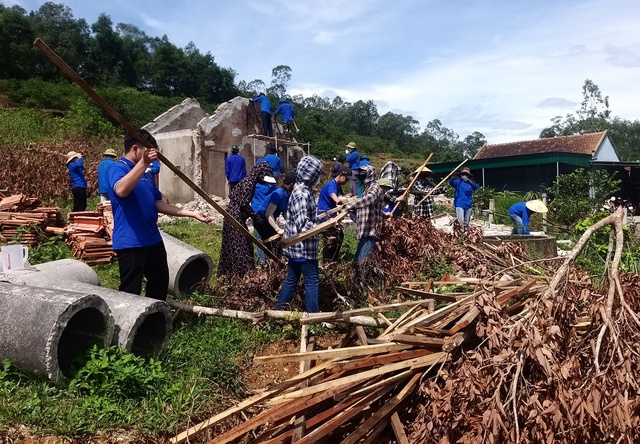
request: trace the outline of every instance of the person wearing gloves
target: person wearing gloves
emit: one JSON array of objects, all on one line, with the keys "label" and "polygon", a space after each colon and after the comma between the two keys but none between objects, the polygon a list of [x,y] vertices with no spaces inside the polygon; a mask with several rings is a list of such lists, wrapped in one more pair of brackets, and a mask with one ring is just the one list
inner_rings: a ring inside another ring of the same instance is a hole
[{"label": "person wearing gloves", "polygon": [[513,204],[508,211],[510,217],[514,224],[513,234],[528,235],[530,234],[530,230],[529,226],[530,218],[533,213],[546,213],[548,210],[545,204],[540,200],[531,200],[529,201],[524,201]]},{"label": "person wearing gloves", "polygon": [[117,253],[120,278],[119,290],[134,294],[140,294],[142,289],[142,279],[146,278],[146,296],[154,299],[165,300],[167,295],[169,280],[169,274],[166,250],[157,225],[158,213],[182,217],[190,217],[205,223],[211,222],[212,218],[200,212],[186,210],[162,201],[162,197],[154,183],[151,174],[145,171],[157,155],[157,141],[147,130],[139,130],[140,135],[155,148],[149,149],[130,133],[124,137],[124,155],[108,169],[109,195],[114,217],[114,227],[112,237],[113,250]]},{"label": "person wearing gloves", "polygon": [[[225,219],[223,223],[222,242],[217,272],[219,278],[223,277],[244,276],[247,272],[255,267],[252,243],[236,228],[230,222]],[[272,171],[270,165],[265,162],[260,162],[253,167],[247,176],[234,187],[229,196],[229,203],[226,211],[237,221],[247,229],[246,221],[249,217],[256,218],[251,205],[256,185],[260,181],[264,181],[265,176],[270,176]]]},{"label": "person wearing gloves", "polygon": [[[286,219],[286,214],[288,207],[288,200],[296,181],[296,172],[287,172],[283,180],[283,184],[269,195],[255,210],[260,219],[254,222],[254,226],[261,239],[268,239],[277,234],[281,235],[285,232],[277,223],[277,218],[282,214]],[[265,244],[268,248],[276,254],[280,253],[277,240]]]},{"label": "person wearing gloves", "polygon": [[464,167],[461,171],[449,179],[449,184],[453,187],[455,191],[453,204],[456,211],[457,218],[462,225],[464,231],[469,227],[473,203],[473,191],[477,190],[479,187],[473,180],[473,175],[468,167]]},{"label": "person wearing gloves", "polygon": [[109,200],[109,191],[108,172],[109,168],[113,165],[115,161],[118,156],[115,150],[109,147],[103,154],[104,158],[98,166],[98,189],[100,197],[100,201],[104,202]]},{"label": "person wearing gloves", "polygon": [[[283,283],[275,309],[278,310],[291,301],[301,275],[304,276],[305,296],[305,306],[308,313],[319,312],[319,284],[318,261],[318,236],[316,235],[283,249],[288,262],[288,268],[287,275]],[[312,188],[317,184],[321,175],[325,174],[320,161],[312,156],[304,156],[298,164],[296,171],[296,181],[289,199],[288,214],[284,232],[284,238],[292,237],[313,228],[317,225],[316,204]]]},{"label": "person wearing gloves", "polygon": [[360,165],[360,158],[355,142],[350,142],[346,146],[346,161],[348,164],[349,168],[352,172],[350,179],[350,191],[353,196],[358,196],[358,186],[357,179],[358,169]]},{"label": "person wearing gloves", "polygon": [[357,199],[354,203],[350,205],[351,209],[356,211],[356,227],[358,243],[354,260],[354,264],[356,269],[355,278],[355,286],[362,286],[373,283],[370,277],[372,268],[368,263],[377,239],[377,234],[376,227],[383,217],[383,193],[376,179],[376,172],[374,166],[366,166],[358,168],[359,178],[363,184],[363,192],[362,197]]},{"label": "person wearing gloves", "polygon": [[[351,171],[343,168],[339,172],[336,177],[326,183],[322,188],[319,195],[317,209],[319,222],[324,222],[336,214],[328,214],[327,212],[335,208],[339,205],[343,203],[342,190],[342,186],[349,181],[348,177],[351,175]],[[322,254],[324,263],[337,260],[344,238],[344,234],[342,226],[338,224],[334,227],[328,229],[323,232],[323,245]]]},{"label": "person wearing gloves", "polygon": [[[261,241],[266,238],[261,235],[257,227],[257,226],[263,222],[262,218],[264,214],[260,215],[256,211],[268,202],[269,197],[277,188],[277,181],[271,176],[265,176],[263,179],[257,182],[251,203],[251,207],[255,213],[252,216],[252,220],[254,228],[254,236]],[[261,248],[256,247],[257,266],[260,267],[264,266],[266,259],[266,255]]]},{"label": "person wearing gloves", "polygon": [[432,217],[434,212],[434,202],[433,195],[442,194],[446,192],[446,187],[440,187],[434,190],[431,180],[432,171],[425,167],[419,173],[419,169],[415,170],[412,174],[419,174],[419,178],[415,181],[411,192],[415,197],[416,204],[422,200],[427,193],[432,193],[418,205],[414,206],[413,213],[423,218],[428,219]]},{"label": "person wearing gloves", "polygon": [[84,172],[84,161],[81,153],[73,151],[67,152],[67,160],[66,162],[70,179],[70,189],[73,196],[73,205],[72,212],[85,211],[86,209],[87,193],[87,184]]},{"label": "person wearing gloves", "polygon": [[256,98],[250,99],[253,103],[258,102],[260,105],[262,127],[263,129],[263,135],[270,137],[273,137],[273,132],[271,118],[272,120],[271,107],[271,103],[269,99],[261,92]]},{"label": "person wearing gloves", "polygon": [[246,177],[246,162],[243,156],[239,155],[239,147],[234,145],[231,150],[231,155],[228,156],[225,161],[225,172],[229,187],[230,192],[240,181]]}]

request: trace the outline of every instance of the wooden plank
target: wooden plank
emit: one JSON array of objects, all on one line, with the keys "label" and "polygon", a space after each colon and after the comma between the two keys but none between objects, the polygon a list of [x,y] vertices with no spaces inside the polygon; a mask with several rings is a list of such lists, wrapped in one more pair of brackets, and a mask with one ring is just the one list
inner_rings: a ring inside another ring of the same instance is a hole
[{"label": "wooden plank", "polygon": [[325,231],[328,229],[333,227],[342,221],[342,219],[349,213],[345,211],[326,221],[321,223],[310,229],[294,236],[283,238],[280,242],[279,246],[282,248],[286,248]]},{"label": "wooden plank", "polygon": [[335,358],[345,358],[370,355],[370,354],[385,353],[403,350],[412,347],[407,345],[390,343],[386,344],[381,344],[361,346],[351,347],[340,349],[324,350],[301,353],[294,353],[266,356],[258,356],[253,359],[254,364],[279,363],[287,363],[304,360],[321,360]]},{"label": "wooden plank", "polygon": [[437,189],[444,183],[448,180],[447,179],[463,165],[469,160],[468,158],[464,160],[459,164],[459,165],[446,176],[435,186],[425,194],[423,198],[416,204],[413,206],[418,206],[426,199]]},{"label": "wooden plank", "polygon": [[368,339],[363,327],[361,326],[356,326],[355,330],[359,341],[361,345],[368,345]]},{"label": "wooden plank", "polygon": [[206,420],[199,423],[182,432],[170,439],[170,443],[175,444],[179,444],[183,443],[192,437],[209,429],[220,422],[245,409],[262,402],[281,392],[302,382],[318,374],[322,373],[325,369],[333,361],[329,361],[317,366],[302,374],[297,375],[281,383],[275,385],[258,394],[251,397],[222,412],[215,415]]},{"label": "wooden plank", "polygon": [[268,403],[273,404],[286,400],[322,392],[328,390],[344,385],[366,380],[397,371],[409,369],[418,369],[429,366],[441,361],[449,359],[446,353],[438,352],[426,356],[386,365],[378,368],[343,377],[335,380],[314,385],[314,386],[301,389],[279,395],[269,400]]},{"label": "wooden plank", "polygon": [[402,423],[397,412],[394,412],[391,417],[390,421],[397,443],[398,444],[410,444],[410,443],[406,434]]},{"label": "wooden plank", "polygon": [[421,373],[416,373],[403,389],[388,402],[387,402],[375,413],[365,421],[341,443],[345,444],[354,444],[369,433],[376,425],[379,422],[390,417],[416,388],[422,375]]},{"label": "wooden plank", "polygon": [[430,160],[434,153],[430,153],[424,163],[418,168],[417,172],[412,179],[408,186],[404,192],[400,197],[396,199],[396,203],[391,212],[392,216],[394,214],[397,208],[400,204],[405,199],[408,194],[422,171],[426,166]]},{"label": "wooden plank", "polygon": [[[297,417],[294,423],[294,430],[292,436],[292,443],[299,441],[306,433],[306,417],[304,414],[298,417]],[[302,327],[302,333],[301,346],[300,348],[301,352],[310,352],[314,350],[314,337],[309,338],[309,343],[307,344],[306,337],[308,333],[308,326],[304,325]],[[311,366],[312,361],[308,360],[300,362],[300,374],[308,370]],[[302,388],[307,387],[309,383],[308,379],[299,386]]]},{"label": "wooden plank", "polygon": [[433,353],[432,351],[424,349],[411,349],[398,352],[388,353],[380,355],[361,358],[340,362],[336,362],[327,367],[327,373],[334,373],[351,371],[378,366],[390,363],[402,361],[428,355]]},{"label": "wooden plank", "polygon": [[432,299],[438,302],[456,302],[459,297],[448,294],[442,294],[413,289],[404,287],[396,287],[397,290],[403,293],[408,294],[415,296],[418,296],[423,299]]},{"label": "wooden plank", "polygon": [[464,316],[449,330],[448,334],[452,335],[456,333],[470,325],[480,313],[480,311],[476,306],[472,306]]},{"label": "wooden plank", "polygon": [[392,341],[400,343],[413,345],[424,346],[437,346],[441,347],[444,343],[444,339],[440,338],[427,337],[427,336],[411,334],[391,334],[389,338]]},{"label": "wooden plank", "polygon": [[538,282],[534,279],[530,279],[524,283],[520,286],[514,289],[505,291],[499,294],[496,298],[497,302],[502,306],[506,305],[511,299],[526,293],[533,286]]}]

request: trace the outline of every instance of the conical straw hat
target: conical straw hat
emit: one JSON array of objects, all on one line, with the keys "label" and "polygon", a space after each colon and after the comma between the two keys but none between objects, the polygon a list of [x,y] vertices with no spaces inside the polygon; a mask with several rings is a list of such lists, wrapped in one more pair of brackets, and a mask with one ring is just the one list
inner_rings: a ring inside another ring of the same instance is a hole
[{"label": "conical straw hat", "polygon": [[548,209],[544,203],[540,200],[532,200],[526,202],[526,206],[529,210],[540,213],[545,213],[549,210]]}]

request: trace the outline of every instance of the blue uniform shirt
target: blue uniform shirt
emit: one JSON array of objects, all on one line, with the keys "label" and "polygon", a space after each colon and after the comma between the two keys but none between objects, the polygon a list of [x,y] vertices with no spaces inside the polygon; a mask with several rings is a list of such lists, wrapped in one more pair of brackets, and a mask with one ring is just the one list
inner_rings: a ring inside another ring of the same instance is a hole
[{"label": "blue uniform shirt", "polygon": [[106,194],[109,192],[108,169],[113,165],[115,161],[113,157],[106,157],[98,166],[98,190],[100,194]]},{"label": "blue uniform shirt", "polygon": [[271,104],[269,100],[266,96],[259,96],[259,97],[252,99],[251,98],[251,102],[259,102],[260,106],[261,112],[266,112],[270,114],[271,114]]},{"label": "blue uniform shirt", "polygon": [[84,174],[84,158],[79,158],[74,161],[68,163],[68,170],[70,177],[71,182],[70,187],[71,189],[76,188],[87,188],[87,183]]},{"label": "blue uniform shirt", "polygon": [[454,199],[453,203],[454,207],[459,207],[465,209],[471,208],[473,203],[473,191],[478,189],[479,187],[476,183],[471,180],[467,182],[461,179],[454,179],[449,179],[449,183],[455,190]]},{"label": "blue uniform shirt", "polygon": [[282,162],[280,158],[275,154],[271,153],[264,157],[263,161],[267,162],[272,167],[274,178],[281,174],[284,174],[284,167]]},{"label": "blue uniform shirt", "polygon": [[246,175],[246,162],[243,156],[236,154],[232,154],[227,157],[225,164],[225,171],[228,182],[238,182],[242,180]]},{"label": "blue uniform shirt", "polygon": [[257,208],[253,208],[253,202],[252,207],[256,213],[262,217],[265,217],[266,211],[270,203],[272,203],[277,207],[273,214],[274,218],[276,218],[281,214],[287,211],[288,207],[288,203],[289,195],[284,188],[278,188],[270,194],[267,199],[263,200],[261,205]]},{"label": "blue uniform shirt", "polygon": [[[258,182],[255,187],[254,194],[251,203],[251,209],[262,217],[264,216],[264,211],[267,205],[265,202],[268,202],[270,194],[274,192],[276,188],[276,184],[264,183]],[[260,215],[259,210],[264,207],[264,209]]]},{"label": "blue uniform shirt", "polygon": [[[340,186],[335,179],[332,179],[323,186],[320,192],[318,199],[317,209],[317,213],[320,214],[336,207],[336,204],[330,196],[335,193],[338,197],[343,193]],[[327,217],[328,216],[324,216],[323,219]]]},{"label": "blue uniform shirt", "polygon": [[280,105],[276,110],[274,114],[275,119],[280,113],[282,116],[282,122],[289,122],[294,119],[295,113],[293,106],[290,104],[285,102]]},{"label": "blue uniform shirt", "polygon": [[154,245],[162,241],[161,235],[157,226],[158,212],[156,208],[156,203],[162,201],[162,196],[155,185],[153,177],[150,173],[145,173],[136,186],[127,197],[119,198],[115,192],[115,184],[131,171],[135,164],[126,158],[122,158],[110,167],[108,172],[109,182],[109,194],[114,217],[114,228],[112,240],[114,250],[129,248],[144,247]]},{"label": "blue uniform shirt", "polygon": [[357,151],[353,150],[352,152],[346,155],[346,160],[349,164],[349,167],[351,170],[355,170],[359,168],[360,164],[360,157]]}]

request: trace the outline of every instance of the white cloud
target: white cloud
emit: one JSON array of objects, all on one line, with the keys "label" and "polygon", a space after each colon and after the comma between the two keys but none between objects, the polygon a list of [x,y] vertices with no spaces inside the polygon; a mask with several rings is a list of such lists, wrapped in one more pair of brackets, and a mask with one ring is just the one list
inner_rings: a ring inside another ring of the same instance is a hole
[{"label": "white cloud", "polygon": [[143,23],[150,27],[155,28],[161,31],[166,28],[166,24],[161,21],[147,15],[143,13],[140,14],[140,15],[143,21]]}]

